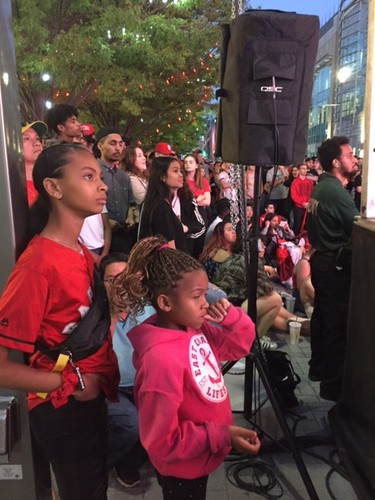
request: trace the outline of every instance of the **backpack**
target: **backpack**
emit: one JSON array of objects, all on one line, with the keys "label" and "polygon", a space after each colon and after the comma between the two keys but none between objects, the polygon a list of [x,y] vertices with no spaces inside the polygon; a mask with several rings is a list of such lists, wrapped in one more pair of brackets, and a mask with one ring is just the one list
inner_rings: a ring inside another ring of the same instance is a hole
[{"label": "backpack", "polygon": [[298,405],[298,400],[294,393],[295,388],[301,381],[299,375],[295,372],[289,356],[287,353],[279,350],[273,351],[269,350],[267,351],[263,351],[271,380],[277,389],[276,396],[279,400],[280,406],[285,409],[294,407]]}]

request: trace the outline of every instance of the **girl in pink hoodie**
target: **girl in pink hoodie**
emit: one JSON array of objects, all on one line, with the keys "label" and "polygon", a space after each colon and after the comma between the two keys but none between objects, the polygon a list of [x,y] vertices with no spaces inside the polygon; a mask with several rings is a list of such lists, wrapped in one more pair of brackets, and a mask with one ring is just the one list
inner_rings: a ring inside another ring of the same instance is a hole
[{"label": "girl in pink hoodie", "polygon": [[255,335],[253,322],[242,310],[233,306],[224,298],[209,306],[205,297],[208,286],[207,274],[201,264],[184,252],[169,248],[166,241],[157,237],[150,237],[140,241],[134,248],[130,256],[127,270],[117,290],[117,299],[122,303],[127,303],[136,315],[146,304],[151,303],[157,312],[143,323],[133,328],[128,335],[134,349],[133,361],[136,371],[134,390],[139,416],[139,426],[141,440],[157,473],[164,500],[205,499],[208,475],[218,467],[232,448],[242,452],[254,454],[258,452],[260,443],[254,431],[232,425],[232,414],[229,398],[220,368],[219,360],[236,360],[248,354]]}]

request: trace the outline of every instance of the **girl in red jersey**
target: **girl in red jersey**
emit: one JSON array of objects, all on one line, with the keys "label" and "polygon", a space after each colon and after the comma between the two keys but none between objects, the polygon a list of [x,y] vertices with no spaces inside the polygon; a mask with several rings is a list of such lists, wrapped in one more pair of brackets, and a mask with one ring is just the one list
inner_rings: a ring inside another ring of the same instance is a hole
[{"label": "girl in red jersey", "polygon": [[157,472],[158,481],[162,488],[164,500],[205,499],[208,475],[220,465],[232,447],[239,451],[252,454],[258,451],[260,443],[254,431],[232,425],[232,415],[229,399],[220,368],[219,360],[235,360],[248,354],[254,338],[254,326],[250,318],[239,309],[234,307],[224,298],[209,306],[205,298],[208,282],[204,268],[197,260],[183,252],[170,248],[165,240],[157,237],[149,237],[139,242],[134,248],[129,258],[128,267],[117,288],[117,303],[128,304],[135,315],[142,310],[145,304],[151,303],[158,312],[130,331],[128,336],[134,348],[133,362],[136,369],[134,389],[139,418],[140,438]]},{"label": "girl in red jersey", "polygon": [[[67,356],[59,357],[57,362],[38,350],[40,343],[49,348],[62,344],[91,308],[93,295],[93,259],[89,251],[77,241],[85,217],[101,212],[106,201],[106,185],[102,182],[100,168],[92,155],[80,146],[71,144],[62,144],[48,148],[40,154],[34,166],[33,180],[38,196],[31,209],[35,229],[38,233],[30,242],[11,273],[0,301],[0,387],[27,391],[29,418],[33,437],[53,468],[61,500],[106,500],[107,481],[106,462],[106,429],[107,421],[105,397],[116,401],[118,380],[117,360],[113,351],[108,330],[96,351],[73,364]],[[12,361],[8,355],[11,348],[29,354],[29,366]]]}]

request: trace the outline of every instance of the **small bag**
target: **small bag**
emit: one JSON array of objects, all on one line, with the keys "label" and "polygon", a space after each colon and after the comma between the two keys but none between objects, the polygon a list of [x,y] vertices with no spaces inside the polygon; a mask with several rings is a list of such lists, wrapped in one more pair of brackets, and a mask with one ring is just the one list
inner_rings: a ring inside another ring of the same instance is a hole
[{"label": "small bag", "polygon": [[296,386],[301,382],[301,378],[296,373],[291,362],[290,357],[287,353],[278,350],[274,351],[268,350],[270,351],[263,351],[266,359],[270,377],[272,381],[277,389],[277,393],[280,399],[281,407],[288,408],[294,407],[298,405],[298,400],[294,393]]},{"label": "small bag", "polygon": [[67,335],[67,339],[62,343],[54,347],[48,348],[40,342],[36,342],[36,348],[43,354],[48,356],[56,361],[60,354],[67,354],[71,362],[75,362],[88,357],[95,353],[101,346],[108,333],[110,325],[110,311],[109,304],[105,288],[97,270],[94,267],[94,281],[93,302],[90,308],[86,314],[73,330]]}]

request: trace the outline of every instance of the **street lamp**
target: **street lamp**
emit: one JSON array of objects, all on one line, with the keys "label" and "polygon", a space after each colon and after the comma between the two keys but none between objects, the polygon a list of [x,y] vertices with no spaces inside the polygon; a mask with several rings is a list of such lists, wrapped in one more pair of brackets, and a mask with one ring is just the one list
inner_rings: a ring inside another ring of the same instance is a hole
[{"label": "street lamp", "polygon": [[41,76],[41,78],[43,82],[47,82],[50,81],[51,77],[51,75],[47,73],[43,73]]}]

